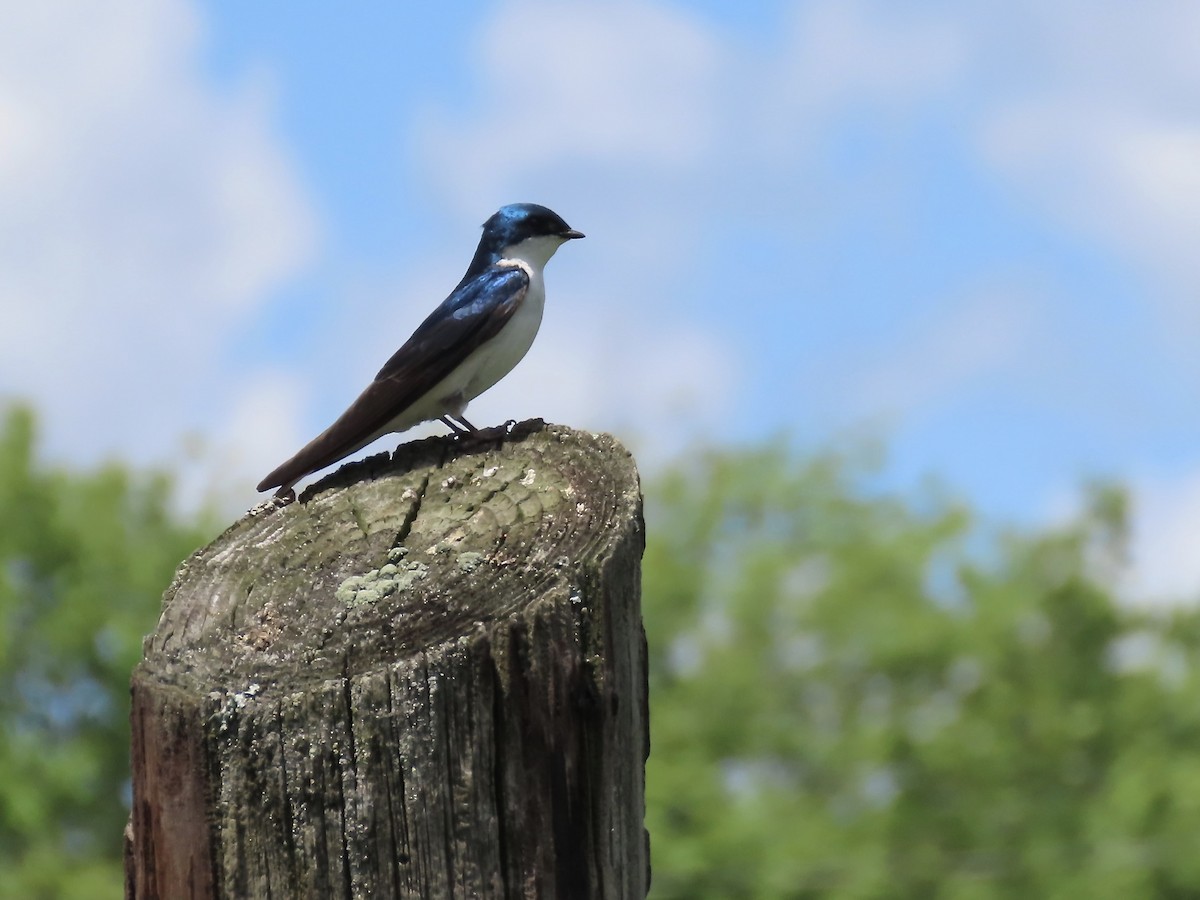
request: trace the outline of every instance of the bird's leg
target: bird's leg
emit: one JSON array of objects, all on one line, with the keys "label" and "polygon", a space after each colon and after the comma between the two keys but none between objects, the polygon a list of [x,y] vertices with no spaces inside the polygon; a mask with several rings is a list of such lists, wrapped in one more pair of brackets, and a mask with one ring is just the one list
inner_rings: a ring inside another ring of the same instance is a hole
[{"label": "bird's leg", "polygon": [[480,430],[471,423],[462,415],[458,414],[453,417],[466,429],[468,433],[476,433]]},{"label": "bird's leg", "polygon": [[464,435],[470,433],[470,431],[457,423],[453,419],[449,414],[440,417],[440,421],[444,423],[456,435]]}]

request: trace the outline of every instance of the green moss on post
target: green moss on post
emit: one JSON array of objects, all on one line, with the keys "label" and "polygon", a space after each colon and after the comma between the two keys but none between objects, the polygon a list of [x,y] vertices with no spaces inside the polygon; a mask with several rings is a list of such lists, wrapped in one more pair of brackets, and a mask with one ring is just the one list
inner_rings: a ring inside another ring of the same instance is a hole
[{"label": "green moss on post", "polygon": [[644,540],[639,485],[632,459],[613,439],[531,422],[481,440],[431,439],[340,469],[286,508],[257,508],[181,566],[132,683],[134,805],[127,857],[127,894],[134,898],[287,897],[340,898],[637,898],[648,891],[648,847],[643,825],[644,763],[648,747],[645,644],[640,617],[640,563]]}]

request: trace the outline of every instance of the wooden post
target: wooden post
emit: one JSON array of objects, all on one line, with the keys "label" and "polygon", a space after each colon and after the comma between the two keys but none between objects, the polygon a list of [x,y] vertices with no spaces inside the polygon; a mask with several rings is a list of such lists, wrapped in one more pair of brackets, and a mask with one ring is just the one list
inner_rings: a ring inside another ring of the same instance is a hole
[{"label": "wooden post", "polygon": [[638,476],[630,456],[615,440],[531,421],[475,440],[428,439],[341,469],[285,508],[258,507],[180,567],[132,680],[133,808],[127,848],[128,898],[644,898],[649,882],[648,841],[643,824],[648,725],[645,640],[640,617],[640,563],[644,537]]}]

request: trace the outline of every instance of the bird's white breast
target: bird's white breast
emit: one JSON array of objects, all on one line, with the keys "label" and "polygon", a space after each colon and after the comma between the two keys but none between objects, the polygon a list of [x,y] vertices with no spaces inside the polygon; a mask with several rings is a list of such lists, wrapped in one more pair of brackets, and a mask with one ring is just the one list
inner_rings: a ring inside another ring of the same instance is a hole
[{"label": "bird's white breast", "polygon": [[504,258],[498,264],[517,266],[524,270],[529,278],[529,284],[519,307],[497,335],[480,347],[476,354],[477,364],[464,389],[465,399],[472,399],[495,384],[516,366],[529,350],[539,329],[544,311],[545,291],[541,268],[519,258]]},{"label": "bird's white breast", "polygon": [[525,240],[505,249],[497,265],[519,267],[527,274],[529,283],[520,306],[498,334],[478,349],[470,361],[470,371],[463,371],[463,400],[472,399],[490,388],[511,371],[528,352],[540,327],[545,303],[543,267],[564,242],[563,238],[556,236],[540,236]]}]

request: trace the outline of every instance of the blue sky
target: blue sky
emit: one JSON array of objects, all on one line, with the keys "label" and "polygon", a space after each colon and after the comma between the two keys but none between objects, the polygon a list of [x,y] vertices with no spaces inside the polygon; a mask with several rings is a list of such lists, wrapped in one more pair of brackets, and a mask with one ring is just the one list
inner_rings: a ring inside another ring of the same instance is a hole
[{"label": "blue sky", "polygon": [[800,3],[500,2],[416,7],[176,0],[62,1],[0,11],[0,305],[10,326],[0,333],[0,394],[32,400],[42,413],[48,454],[82,464],[115,455],[145,464],[182,459],[192,491],[215,490],[234,509],[252,504],[255,480],[335,416],[462,274],[484,218],[506,201],[542,201],[589,235],[549,264],[547,314],[538,343],[513,375],[471,406],[473,421],[533,416],[620,435],[650,469],[700,443],[744,443],[785,432],[812,446],[864,431],[887,439],[890,482],[902,487],[934,473],[997,518],[1043,523],[1065,514],[1086,477],[1120,477],[1134,488],[1137,530],[1129,590],[1145,596],[1200,590],[1200,251],[1200,8],[1190,2],[897,2],[847,0]]}]

